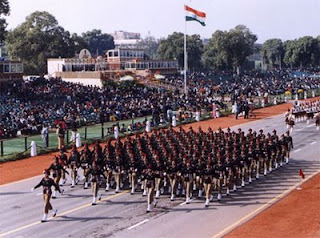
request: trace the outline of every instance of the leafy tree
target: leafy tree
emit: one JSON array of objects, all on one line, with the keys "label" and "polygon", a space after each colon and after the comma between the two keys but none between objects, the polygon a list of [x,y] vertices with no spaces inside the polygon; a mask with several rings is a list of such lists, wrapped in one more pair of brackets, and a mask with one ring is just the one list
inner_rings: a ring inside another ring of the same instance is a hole
[{"label": "leafy tree", "polygon": [[47,67],[47,58],[68,57],[73,57],[76,49],[75,40],[71,37],[69,32],[64,30],[58,23],[54,16],[46,12],[41,12],[37,11],[28,16],[24,22],[8,34],[7,40],[8,52],[12,59],[20,59],[24,64],[25,73],[30,74],[41,74],[46,73]]},{"label": "leafy tree", "polygon": [[[175,32],[173,34],[168,36],[167,39],[161,40],[158,50],[158,54],[160,58],[165,59],[177,59],[180,66],[184,66],[184,34]],[[201,39],[199,35],[187,35],[187,42],[188,64],[188,68],[196,70],[202,67],[201,59],[203,50],[203,44]]]},{"label": "leafy tree", "polygon": [[157,51],[158,49],[160,44],[159,40],[156,40],[153,36],[149,36],[139,41],[137,46],[142,49],[143,49],[147,57],[147,58],[152,59],[156,59],[158,58]]},{"label": "leafy tree", "polygon": [[231,60],[228,54],[227,53],[228,36],[226,31],[223,31],[217,30],[212,36],[209,40],[209,42],[205,47],[202,60],[203,60],[204,66],[209,69],[213,68],[223,69],[228,68],[229,63],[231,66]]},{"label": "leafy tree", "polygon": [[314,66],[319,65],[320,59],[320,50],[318,46],[318,41],[314,38],[309,36],[305,36],[298,39],[297,42],[298,52],[298,56],[300,63],[301,66],[309,66],[313,67]]},{"label": "leafy tree", "polygon": [[72,47],[73,52],[78,53],[83,49],[86,48],[88,48],[88,44],[86,43],[84,39],[81,35],[77,35],[76,33],[73,33],[71,37],[72,44],[74,45],[72,45],[73,49]]},{"label": "leafy tree", "polygon": [[295,40],[288,40],[284,42],[284,50],[285,48],[284,60],[283,60],[286,65],[291,67],[297,63],[298,61],[297,55],[296,52],[296,44]]},{"label": "leafy tree", "polygon": [[261,54],[261,56],[263,60],[263,62],[270,64],[272,66],[279,65],[280,67],[281,63],[281,62],[284,56],[284,49],[282,41],[279,39],[269,39],[262,45]]},{"label": "leafy tree", "polygon": [[204,54],[203,61],[206,66],[210,68],[215,68],[213,67],[222,68],[222,67],[229,68],[233,68],[239,75],[240,68],[246,60],[246,58],[254,52],[254,44],[257,39],[256,35],[252,34],[249,28],[243,25],[239,25],[227,32],[225,31],[217,31],[213,34],[211,40],[210,38],[209,43],[206,47]]},{"label": "leafy tree", "polygon": [[7,25],[6,20],[1,16],[8,16],[10,12],[10,9],[8,0],[0,0],[0,43],[4,42],[5,36],[6,31],[5,30]]},{"label": "leafy tree", "polygon": [[88,46],[89,50],[90,51],[92,55],[103,55],[104,52],[108,50],[113,49],[115,48],[113,36],[101,32],[101,30],[93,29],[95,30],[84,32],[86,33],[82,33],[82,36],[84,40]]},{"label": "leafy tree", "polygon": [[285,50],[284,61],[288,66],[292,67],[296,67],[298,66],[303,67],[307,67],[312,66],[310,67],[318,66],[320,61],[320,52],[319,41],[316,39],[309,36],[305,36],[300,38],[296,40],[290,40],[285,42],[284,47],[285,45]]}]

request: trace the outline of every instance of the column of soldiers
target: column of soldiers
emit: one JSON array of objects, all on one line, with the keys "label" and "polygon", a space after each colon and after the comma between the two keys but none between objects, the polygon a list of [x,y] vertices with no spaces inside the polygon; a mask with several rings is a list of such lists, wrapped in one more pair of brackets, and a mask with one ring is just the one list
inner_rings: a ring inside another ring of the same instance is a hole
[{"label": "column of soldiers", "polygon": [[[82,170],[83,189],[87,189],[90,183],[92,188],[93,198],[92,205],[96,204],[97,198],[102,199],[97,190],[105,184],[105,190],[115,189],[116,194],[124,188],[129,188],[132,194],[141,191],[142,195],[148,197],[147,213],[152,211],[161,195],[168,194],[173,202],[177,196],[184,196],[188,205],[193,196],[201,197],[205,195],[205,206],[209,206],[216,193],[217,201],[221,200],[224,192],[228,195],[256,179],[261,175],[266,175],[273,170],[289,162],[290,151],[293,147],[292,138],[288,132],[284,135],[278,136],[275,130],[271,133],[264,134],[262,129],[258,133],[249,129],[247,135],[239,128],[237,133],[228,129],[224,131],[220,129],[214,132],[210,127],[206,133],[199,127],[196,132],[191,126],[187,132],[181,127],[177,130],[170,129],[166,130],[162,129],[141,135],[137,134],[134,138],[128,137],[122,141],[118,138],[115,142],[108,139],[103,149],[98,141],[91,151],[87,145],[79,152],[73,147],[68,159],[62,151],[48,170],[57,175],[60,179],[54,179],[57,185],[55,190],[60,191],[58,184],[63,185],[65,181],[65,176],[68,168],[71,176],[71,187],[76,186],[80,179],[78,171]],[[60,173],[56,171],[60,168]]]},{"label": "column of soldiers", "polygon": [[292,129],[294,124],[297,122],[304,121],[306,120],[308,125],[312,119],[314,119],[317,130],[319,130],[320,122],[320,100],[314,100],[312,101],[301,102],[296,105],[290,110],[286,113],[285,118],[288,128]]}]

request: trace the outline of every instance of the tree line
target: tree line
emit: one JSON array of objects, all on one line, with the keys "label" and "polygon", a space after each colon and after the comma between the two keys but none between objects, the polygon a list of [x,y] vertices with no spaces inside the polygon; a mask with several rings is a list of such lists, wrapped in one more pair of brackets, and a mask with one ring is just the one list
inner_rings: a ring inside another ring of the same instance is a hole
[{"label": "tree line", "polygon": [[103,55],[105,51],[114,48],[114,40],[111,35],[103,33],[99,30],[95,29],[90,31],[85,32],[80,35],[74,33],[72,34],[59,25],[55,17],[47,12],[42,12],[36,11],[27,17],[25,21],[17,27],[11,31],[4,33],[7,48],[10,58],[21,60],[24,64],[24,70],[26,74],[44,74],[47,70],[47,59],[60,57],[65,58],[74,57],[81,49],[86,48],[94,55]]},{"label": "tree line", "polygon": [[[239,25],[228,31],[223,31],[217,30],[212,36],[205,46],[198,35],[187,36],[188,65],[190,70],[233,70],[239,73],[240,69],[245,63],[250,55],[260,51],[261,59],[263,63],[268,64],[270,68],[281,67],[293,67],[298,68],[309,67],[320,67],[320,36],[314,38],[310,36],[303,37],[293,40],[288,40],[283,42],[279,39],[269,39],[263,44],[260,49],[256,47],[257,36],[252,33],[246,26]],[[161,40],[157,51],[159,58],[170,59],[174,58],[178,60],[180,66],[183,66],[183,34],[175,32],[165,39]]]},{"label": "tree line", "polygon": [[[239,25],[228,31],[216,30],[205,45],[199,35],[187,35],[188,68],[195,71],[202,70],[232,70],[239,73],[242,66],[246,63],[248,56],[260,51],[262,61],[272,67],[320,67],[320,35],[316,38],[307,36],[294,40],[288,40],[283,42],[279,39],[271,39],[266,41],[259,50],[256,46],[257,36],[250,31],[246,26]],[[71,33],[59,25],[55,17],[47,12],[35,12],[28,16],[24,22],[14,29],[8,32],[5,31],[6,23],[2,16],[7,16],[10,12],[9,4],[7,0],[0,0],[0,43],[5,41],[9,55],[13,59],[21,60],[24,64],[25,74],[41,74],[46,73],[47,58],[56,58],[60,57],[65,58],[74,57],[82,48],[88,48],[94,56],[101,55],[106,51],[115,47],[113,37],[96,29],[81,34]],[[145,50],[146,58],[155,59],[166,59],[170,60],[174,59],[178,61],[181,68],[184,66],[184,34],[179,32],[174,32],[167,37],[158,40],[150,36],[140,40],[137,46]]]}]

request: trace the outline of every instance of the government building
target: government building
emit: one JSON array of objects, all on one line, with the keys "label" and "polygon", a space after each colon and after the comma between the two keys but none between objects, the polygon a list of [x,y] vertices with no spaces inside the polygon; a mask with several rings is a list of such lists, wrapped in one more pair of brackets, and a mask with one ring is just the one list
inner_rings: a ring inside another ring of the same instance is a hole
[{"label": "government building", "polygon": [[100,56],[96,58],[92,58],[89,50],[84,49],[80,52],[79,57],[73,58],[51,58],[47,60],[48,73],[48,77],[60,77],[64,80],[70,82],[82,83],[85,85],[93,85],[101,87],[104,80],[108,80],[110,79],[117,80],[124,76],[129,75],[135,78],[143,78],[150,77],[154,74],[171,75],[177,73],[179,66],[177,60],[147,60],[144,51],[140,49],[128,48],[115,48],[117,49],[108,50],[104,57]]},{"label": "government building", "polygon": [[0,84],[4,82],[21,79],[23,78],[23,63],[22,63],[19,61],[1,60],[0,61]]}]

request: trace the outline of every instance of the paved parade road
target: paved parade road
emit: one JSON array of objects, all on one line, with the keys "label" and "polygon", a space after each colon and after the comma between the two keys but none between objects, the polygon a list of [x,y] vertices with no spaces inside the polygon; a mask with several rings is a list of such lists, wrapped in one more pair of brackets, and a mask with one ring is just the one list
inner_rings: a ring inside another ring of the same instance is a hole
[{"label": "paved parade road", "polygon": [[[107,193],[102,190],[102,201],[95,206],[91,206],[91,190],[82,190],[82,184],[71,189],[69,185],[64,186],[65,194],[51,201],[52,205],[59,210],[57,217],[50,220],[46,223],[41,223],[43,208],[42,189],[38,189],[31,193],[30,189],[40,181],[41,176],[5,185],[0,186],[0,202],[1,206],[0,221],[0,237],[126,237],[219,237],[278,200],[301,181],[298,175],[301,167],[307,177],[320,170],[320,131],[316,131],[313,123],[309,125],[304,122],[298,122],[292,135],[294,146],[289,164],[273,172],[253,183],[232,193],[229,197],[223,196],[222,202],[213,201],[208,208],[204,207],[204,199],[193,199],[189,205],[184,204],[184,198],[179,198],[170,203],[169,195],[164,195],[158,200],[158,204],[152,213],[146,214],[146,197],[142,197],[140,192],[132,196],[125,191],[115,195],[113,191]],[[271,132],[275,127],[279,134],[284,133],[286,129],[284,125],[284,117],[281,115],[231,128],[236,129],[241,126],[246,132],[249,127],[255,130],[263,128],[265,132]]]}]

